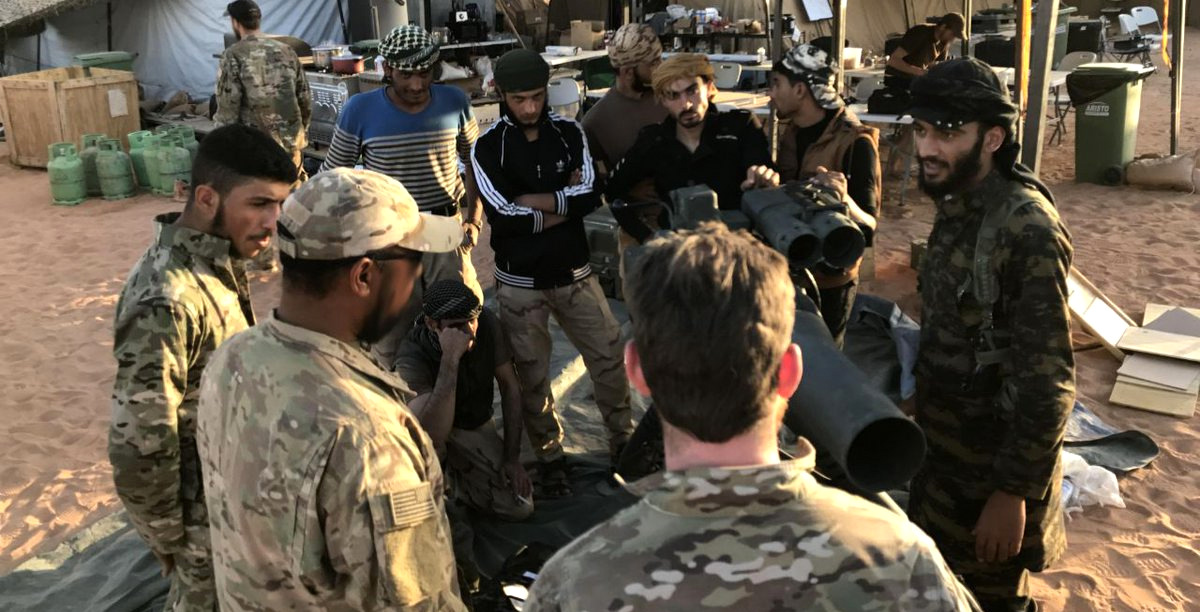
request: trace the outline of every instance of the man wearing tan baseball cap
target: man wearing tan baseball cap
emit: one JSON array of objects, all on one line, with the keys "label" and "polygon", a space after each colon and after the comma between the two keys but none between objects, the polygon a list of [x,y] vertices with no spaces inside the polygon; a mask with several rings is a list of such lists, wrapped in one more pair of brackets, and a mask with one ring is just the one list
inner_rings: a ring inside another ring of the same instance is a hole
[{"label": "man wearing tan baseball cap", "polygon": [[447,252],[461,245],[463,229],[456,218],[419,213],[412,197],[398,181],[368,170],[336,169],[313,177],[285,201],[278,225],[284,288],[279,306],[266,322],[234,337],[212,356],[202,380],[198,413],[198,446],[207,493],[218,600],[222,610],[265,609],[392,609],[465,610],[457,585],[454,557],[443,503],[443,475],[431,440],[404,404],[413,394],[399,377],[379,365],[364,347],[388,331],[408,301],[425,252]]},{"label": "man wearing tan baseball cap", "polygon": [[651,86],[651,73],[662,61],[663,49],[657,36],[649,25],[632,23],[621,26],[615,33],[607,48],[610,61],[617,77],[613,87],[583,116],[582,123],[593,156],[602,174],[610,172],[637,138],[638,132],[647,125],[659,123],[667,117],[667,110],[657,102]]}]

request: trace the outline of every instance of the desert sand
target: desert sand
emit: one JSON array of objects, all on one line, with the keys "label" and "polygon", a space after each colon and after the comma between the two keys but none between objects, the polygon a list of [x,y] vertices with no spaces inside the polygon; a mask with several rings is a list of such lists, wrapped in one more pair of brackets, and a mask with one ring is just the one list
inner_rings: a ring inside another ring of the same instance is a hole
[{"label": "desert sand", "polygon": [[[116,300],[127,272],[152,238],[152,216],[182,207],[179,203],[148,195],[111,203],[96,198],[76,207],[51,207],[46,173],[15,168],[8,163],[7,145],[0,144],[0,287],[0,438],[4,467],[0,472],[0,575],[118,509],[105,453],[114,363],[111,353],[111,323]],[[1063,561],[1036,578],[1034,590],[1046,610],[1200,610],[1200,518],[1193,501],[1200,497],[1200,435],[1194,419],[1179,419],[1114,406],[1107,402],[1119,363],[1101,348],[1077,352],[1078,398],[1112,424],[1146,431],[1162,446],[1162,455],[1152,465],[1121,480],[1125,509],[1090,507],[1068,523],[1069,549]],[[1073,183],[1074,120],[1061,146],[1046,146],[1042,174],[1056,194],[1060,210],[1074,237],[1076,267],[1137,321],[1148,301],[1200,308],[1200,195]],[[878,240],[877,277],[866,289],[897,301],[912,315],[919,315],[913,271],[908,268],[909,240],[927,235],[933,218],[933,204],[911,187],[907,207],[897,208],[892,184]],[[1170,81],[1162,69],[1146,82],[1137,153],[1167,152]],[[264,315],[278,298],[278,275],[257,275],[252,283],[257,312]],[[1182,151],[1200,148],[1200,118],[1193,107],[1185,109]],[[601,425],[594,413],[571,411],[569,430],[599,434]],[[475,253],[481,280],[490,285],[490,252],[484,246]],[[1183,99],[1200,100],[1200,82],[1193,71]],[[1193,46],[1188,58],[1194,67],[1200,59],[1200,48]]]}]

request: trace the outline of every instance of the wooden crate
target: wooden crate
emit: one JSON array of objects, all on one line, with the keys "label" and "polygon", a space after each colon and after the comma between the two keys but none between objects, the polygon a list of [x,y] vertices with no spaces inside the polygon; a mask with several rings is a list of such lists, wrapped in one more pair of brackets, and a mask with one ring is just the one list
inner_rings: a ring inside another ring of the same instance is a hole
[{"label": "wooden crate", "polygon": [[17,75],[0,79],[0,119],[5,127],[12,163],[19,166],[46,167],[48,163],[48,146],[56,142],[69,141],[80,145],[81,136],[86,133],[103,133],[120,140],[128,147],[127,134],[140,129],[137,83],[132,72],[74,66]]}]

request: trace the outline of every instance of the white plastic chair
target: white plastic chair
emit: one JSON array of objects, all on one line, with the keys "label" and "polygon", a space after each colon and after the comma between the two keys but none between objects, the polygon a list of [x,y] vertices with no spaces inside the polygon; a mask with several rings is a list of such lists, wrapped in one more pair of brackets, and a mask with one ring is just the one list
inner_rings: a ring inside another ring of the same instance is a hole
[{"label": "white plastic chair", "polygon": [[[1049,141],[1052,146],[1057,141],[1060,145],[1063,137],[1067,131],[1066,120],[1072,106],[1069,99],[1063,100],[1060,96],[1057,87],[1055,91],[1054,113],[1052,117],[1054,124],[1054,129]],[[1061,61],[1058,70],[1069,72],[1073,71],[1082,65],[1095,62],[1099,59],[1096,53],[1088,51],[1075,51],[1065,55]]]},{"label": "white plastic chair", "polygon": [[1117,16],[1122,36],[1105,41],[1105,54],[1126,62],[1131,58],[1137,57],[1144,66],[1153,66],[1150,56],[1150,51],[1154,48],[1149,41],[1142,36],[1139,29],[1131,15],[1123,14]]},{"label": "white plastic chair", "polygon": [[737,87],[742,75],[742,65],[733,63],[719,62],[713,65],[715,76],[714,82],[717,88],[724,90],[733,89]]},{"label": "white plastic chair", "polygon": [[1135,18],[1131,15],[1123,14],[1119,15],[1120,27],[1122,34],[1141,39],[1145,41],[1151,50],[1156,50],[1161,48],[1161,36],[1151,35],[1144,34]]},{"label": "white plastic chair", "polygon": [[547,103],[554,112],[564,117],[575,118],[579,112],[583,96],[583,90],[581,85],[577,80],[566,78],[550,80],[547,93]]},{"label": "white plastic chair", "polygon": [[1142,35],[1153,42],[1161,44],[1164,40],[1170,37],[1162,30],[1162,25],[1156,12],[1153,8],[1146,6],[1138,6],[1130,9],[1130,14],[1135,24],[1140,31],[1144,32]]}]

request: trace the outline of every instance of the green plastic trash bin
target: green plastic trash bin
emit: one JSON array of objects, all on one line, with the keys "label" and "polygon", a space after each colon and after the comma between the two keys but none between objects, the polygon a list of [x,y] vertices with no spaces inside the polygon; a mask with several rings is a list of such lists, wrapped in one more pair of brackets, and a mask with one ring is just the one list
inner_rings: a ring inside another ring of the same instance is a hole
[{"label": "green plastic trash bin", "polygon": [[1123,182],[1124,166],[1134,158],[1139,119],[1143,79],[1153,73],[1154,69],[1135,64],[1111,63],[1093,63],[1081,66],[1067,77],[1067,88],[1076,110],[1076,140],[1075,159],[1076,181],[1114,185]]},{"label": "green plastic trash bin", "polygon": [[128,52],[120,51],[113,51],[111,52],[99,52],[76,55],[75,60],[78,65],[86,67],[94,67],[117,70],[133,71],[133,62],[136,55]]}]

